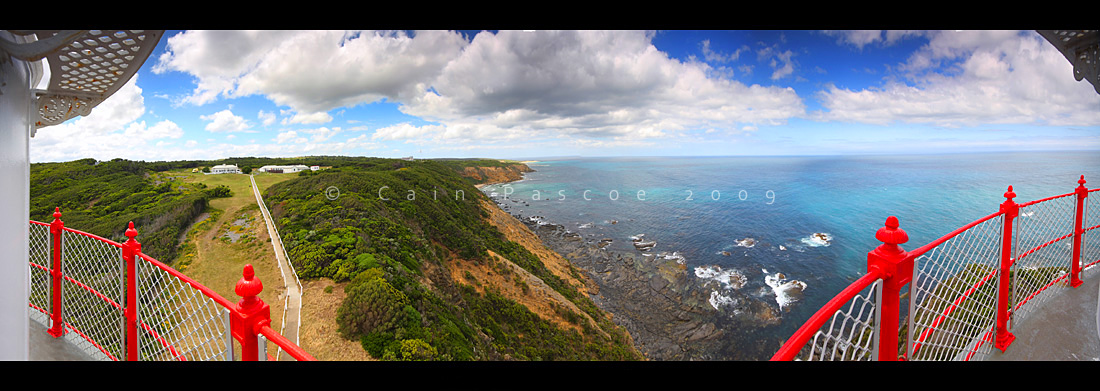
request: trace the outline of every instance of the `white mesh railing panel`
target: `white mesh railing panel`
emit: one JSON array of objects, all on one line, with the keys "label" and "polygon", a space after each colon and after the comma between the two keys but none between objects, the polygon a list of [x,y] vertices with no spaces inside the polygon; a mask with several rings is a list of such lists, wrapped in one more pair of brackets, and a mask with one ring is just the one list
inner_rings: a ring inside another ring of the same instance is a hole
[{"label": "white mesh railing panel", "polygon": [[1071,195],[1045,201],[1020,208],[1014,231],[1015,240],[1012,273],[1012,294],[1010,298],[1011,308],[1015,309],[1011,316],[1013,322],[1021,320],[1031,311],[1042,306],[1043,302],[1051,296],[1068,287],[1073,249],[1073,237],[1076,212],[1076,197]]},{"label": "white mesh railing panel", "polygon": [[[1081,278],[1085,278],[1100,270],[1100,253],[1100,228],[1094,228],[1094,229],[1086,231],[1082,237],[1080,260],[1083,268]],[[1086,229],[1100,224],[1100,202],[1094,199],[1100,196],[1100,192],[1089,192],[1089,196],[1084,200],[1084,208],[1082,228]]]},{"label": "white mesh railing panel", "polygon": [[880,279],[865,289],[834,314],[830,322],[822,326],[807,345],[800,353],[798,360],[829,361],[870,361],[876,359],[873,355],[875,308],[876,310],[875,297],[879,294]]},{"label": "white mesh railing panel", "polygon": [[199,290],[162,269],[139,258],[137,264],[138,281],[139,323],[140,359],[144,361],[165,360],[179,360],[200,361],[225,359],[228,350],[226,342],[229,330],[224,313],[225,308]]},{"label": "white mesh railing panel", "polygon": [[49,271],[52,266],[51,236],[49,227],[31,223],[29,227],[29,243],[30,281],[29,303],[47,313],[51,312],[51,276]]},{"label": "white mesh railing panel", "polygon": [[124,344],[125,320],[121,307],[124,302],[125,287],[122,249],[111,244],[66,230],[62,236],[62,270],[64,277],[62,286],[63,314],[68,331],[78,333],[82,337],[73,339],[81,349],[94,356],[105,354],[116,360],[124,360]]},{"label": "white mesh railing panel", "polygon": [[914,265],[914,277],[910,287],[909,360],[949,360],[966,359],[975,354],[988,354],[992,348],[990,332],[995,324],[997,282],[1003,219],[1000,215],[978,224],[931,249],[916,259]]}]

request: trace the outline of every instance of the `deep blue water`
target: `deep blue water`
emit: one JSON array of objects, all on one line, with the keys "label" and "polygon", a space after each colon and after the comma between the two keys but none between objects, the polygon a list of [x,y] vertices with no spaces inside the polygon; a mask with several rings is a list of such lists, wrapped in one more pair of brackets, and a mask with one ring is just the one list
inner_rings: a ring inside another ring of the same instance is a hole
[{"label": "deep blue water", "polygon": [[[508,198],[526,201],[529,207],[515,202],[512,210],[526,216],[537,215],[589,238],[613,238],[612,249],[635,252],[629,237],[640,233],[658,243],[652,252],[675,251],[683,255],[689,271],[701,266],[714,265],[744,273],[749,283],[744,289],[757,289],[766,300],[763,269],[805,282],[804,296],[783,314],[784,323],[774,331],[779,338],[785,338],[822,305],[866,270],[866,254],[880,243],[873,236],[889,215],[897,216],[911,240],[902,247],[912,250],[972,221],[997,211],[1007,187],[1013,185],[1017,203],[1072,192],[1080,175],[1092,182],[1090,188],[1100,186],[1100,151],[1083,152],[1031,152],[882,156],[580,158],[538,161],[529,165],[537,171],[510,185]],[[828,246],[812,246],[803,241],[815,232],[828,233],[833,239]],[[737,239],[753,238],[758,242],[751,248],[737,246]],[[482,190],[504,196],[505,187],[496,184]]]}]

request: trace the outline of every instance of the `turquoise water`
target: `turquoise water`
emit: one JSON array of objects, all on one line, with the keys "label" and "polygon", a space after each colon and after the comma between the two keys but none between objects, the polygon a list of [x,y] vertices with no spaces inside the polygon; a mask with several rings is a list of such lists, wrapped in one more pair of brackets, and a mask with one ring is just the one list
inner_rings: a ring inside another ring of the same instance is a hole
[{"label": "turquoise water", "polygon": [[[873,237],[888,216],[896,216],[911,240],[902,247],[913,250],[967,223],[997,211],[1007,187],[1012,184],[1019,203],[1073,191],[1081,174],[1100,187],[1100,153],[1094,152],[1034,152],[885,156],[580,158],[537,161],[529,165],[537,171],[508,186],[494,185],[482,190],[522,202],[512,203],[512,212],[526,216],[538,216],[592,239],[613,238],[612,249],[637,253],[629,239],[638,233],[658,243],[652,252],[679,252],[690,270],[711,265],[742,273],[748,281],[744,289],[757,289],[764,300],[772,291],[765,285],[763,270],[806,283],[803,296],[785,308],[782,324],[772,332],[776,338],[786,338],[817,309],[866,270],[866,253],[879,244]],[[824,233],[832,238],[827,246],[810,240],[813,233]],[[739,240],[754,238],[753,247],[738,246]]]}]

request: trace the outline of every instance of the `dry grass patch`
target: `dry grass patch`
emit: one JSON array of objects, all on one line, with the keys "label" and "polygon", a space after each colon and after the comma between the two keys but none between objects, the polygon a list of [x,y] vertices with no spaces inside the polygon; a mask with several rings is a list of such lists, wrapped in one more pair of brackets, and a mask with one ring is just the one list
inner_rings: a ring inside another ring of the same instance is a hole
[{"label": "dry grass patch", "polygon": [[300,339],[301,347],[319,360],[326,361],[374,361],[358,342],[345,339],[339,333],[336,318],[337,311],[345,297],[344,288],[348,283],[336,283],[330,279],[324,278],[319,280],[303,281],[302,308],[302,324],[300,328]]}]

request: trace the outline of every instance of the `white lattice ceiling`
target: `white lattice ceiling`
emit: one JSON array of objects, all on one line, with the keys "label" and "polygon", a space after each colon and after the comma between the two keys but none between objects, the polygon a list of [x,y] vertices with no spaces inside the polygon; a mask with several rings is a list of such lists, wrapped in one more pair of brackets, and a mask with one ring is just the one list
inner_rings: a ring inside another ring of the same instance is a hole
[{"label": "white lattice ceiling", "polygon": [[87,115],[96,106],[123,86],[137,71],[150,55],[163,34],[163,30],[103,30],[69,31],[39,30],[35,31],[11,31],[20,35],[35,34],[37,41],[27,44],[17,45],[7,42],[1,42],[6,52],[27,61],[36,61],[43,58],[47,59],[51,74],[47,90],[36,90],[38,117],[35,121],[35,129],[58,124],[79,115]]}]

